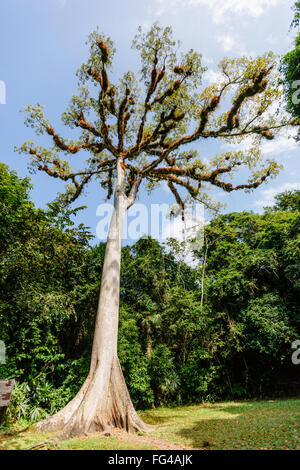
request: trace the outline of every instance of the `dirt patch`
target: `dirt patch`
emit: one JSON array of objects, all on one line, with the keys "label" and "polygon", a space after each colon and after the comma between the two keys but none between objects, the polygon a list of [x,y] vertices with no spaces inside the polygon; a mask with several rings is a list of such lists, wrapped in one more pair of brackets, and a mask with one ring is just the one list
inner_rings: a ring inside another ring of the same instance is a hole
[{"label": "dirt patch", "polygon": [[147,435],[130,434],[125,431],[119,429],[111,431],[111,435],[124,442],[128,442],[132,444],[142,445],[146,445],[158,450],[200,450],[199,448],[180,445],[172,443],[170,441],[155,436]]}]

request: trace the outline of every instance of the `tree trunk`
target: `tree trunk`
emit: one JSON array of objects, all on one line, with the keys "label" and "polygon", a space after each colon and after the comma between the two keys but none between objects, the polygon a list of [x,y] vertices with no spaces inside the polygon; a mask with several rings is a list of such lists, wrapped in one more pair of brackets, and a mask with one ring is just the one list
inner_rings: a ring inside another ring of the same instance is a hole
[{"label": "tree trunk", "polygon": [[72,401],[68,403],[66,407],[50,418],[37,423],[36,428],[42,431],[61,431],[60,437],[65,438],[86,433],[105,431],[113,427],[125,429],[129,432],[138,431],[147,431],[151,429],[139,417],[133,407],[125,382],[118,358],[117,352],[120,281],[120,269],[123,221],[128,204],[123,192],[119,190],[117,185],[114,208],[109,230],[104,261],[100,293],[89,374],[80,390]]}]

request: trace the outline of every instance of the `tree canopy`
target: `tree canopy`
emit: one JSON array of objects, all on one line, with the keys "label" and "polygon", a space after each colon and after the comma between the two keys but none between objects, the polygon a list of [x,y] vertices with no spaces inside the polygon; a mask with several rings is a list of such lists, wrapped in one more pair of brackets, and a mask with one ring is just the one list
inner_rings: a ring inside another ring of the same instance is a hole
[{"label": "tree canopy", "polygon": [[[105,190],[109,199],[112,195],[117,176],[118,161],[124,166],[125,193],[128,198],[128,205],[132,204],[142,180],[151,190],[165,180],[179,205],[192,198],[208,204],[209,198],[206,189],[210,184],[226,191],[254,189],[269,177],[276,175],[279,168],[275,160],[264,160],[260,151],[261,139],[272,139],[281,128],[295,124],[293,120],[280,113],[275,116],[274,107],[280,99],[281,91],[278,86],[277,59],[271,51],[258,58],[223,59],[219,65],[219,81],[201,88],[203,75],[206,69],[202,64],[202,55],[194,50],[179,54],[179,43],[173,39],[171,27],[163,28],[155,23],[146,34],[140,29],[133,42],[133,47],[140,53],[141,67],[137,76],[132,72],[126,72],[116,84],[110,81],[115,48],[111,39],[96,31],[89,36],[88,43],[90,50],[89,58],[78,70],[79,92],[72,97],[69,107],[62,115],[64,125],[81,132],[76,140],[66,139],[60,136],[45,116],[41,105],[29,105],[26,109],[26,124],[34,128],[38,135],[48,134],[53,139],[53,145],[50,149],[27,142],[17,150],[30,155],[33,169],[43,171],[68,183],[62,199],[66,202],[74,201],[94,177]],[[249,137],[253,137],[247,150],[231,150],[205,159],[193,145],[199,140],[216,139],[233,144],[248,143]],[[73,156],[82,151],[87,153],[85,167],[76,171],[71,169],[70,162],[61,156]],[[249,171],[248,180],[235,185],[230,182],[233,175],[243,167]]]}]

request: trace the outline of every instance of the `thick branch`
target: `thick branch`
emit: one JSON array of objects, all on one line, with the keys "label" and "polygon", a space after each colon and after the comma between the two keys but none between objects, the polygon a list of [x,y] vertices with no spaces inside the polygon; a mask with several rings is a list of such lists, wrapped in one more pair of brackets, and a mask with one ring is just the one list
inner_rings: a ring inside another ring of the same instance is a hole
[{"label": "thick branch", "polygon": [[91,150],[95,153],[99,153],[105,149],[105,147],[104,143],[90,142],[89,143],[88,138],[85,143],[74,145],[67,145],[63,139],[56,133],[52,127],[48,126],[46,130],[48,134],[52,136],[55,146],[61,150],[65,151],[72,154],[78,153],[81,150],[86,149]]},{"label": "thick branch", "polygon": [[[249,85],[240,92],[234,101],[232,107],[227,114],[226,125],[216,131],[204,133],[208,120],[209,116],[216,108],[220,102],[221,94],[213,97],[207,105],[202,108],[200,115],[200,119],[198,127],[192,134],[184,136],[172,142],[167,149],[167,153],[169,153],[182,145],[196,141],[201,137],[206,137],[210,136],[219,137],[224,137],[224,132],[229,131],[229,135],[232,135],[230,131],[240,125],[237,116],[242,106],[246,99],[254,96],[264,91],[267,85],[266,77],[272,69],[272,67],[261,70],[254,78],[253,85]],[[251,132],[259,133],[268,138],[272,138],[270,133],[267,128],[257,127]],[[244,135],[242,131],[240,135]]]}]

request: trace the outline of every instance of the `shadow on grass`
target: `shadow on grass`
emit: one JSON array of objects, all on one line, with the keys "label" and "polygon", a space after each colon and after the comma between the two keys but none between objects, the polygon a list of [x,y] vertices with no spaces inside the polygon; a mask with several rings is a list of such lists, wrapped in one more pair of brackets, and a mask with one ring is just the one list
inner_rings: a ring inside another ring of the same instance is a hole
[{"label": "shadow on grass", "polygon": [[[298,407],[297,412],[284,406],[273,405],[263,407],[260,403],[252,402],[248,402],[236,405],[213,405],[207,408],[207,412],[202,414],[202,419],[195,415],[198,419],[190,426],[183,426],[174,433],[190,445],[198,448],[235,450],[240,449],[300,449],[300,412]],[[217,414],[221,415],[219,417],[215,416]]]},{"label": "shadow on grass", "polygon": [[171,415],[167,416],[153,415],[141,413],[140,416],[145,423],[152,425],[166,424],[175,420],[175,419],[179,419],[183,417],[180,415]]}]

